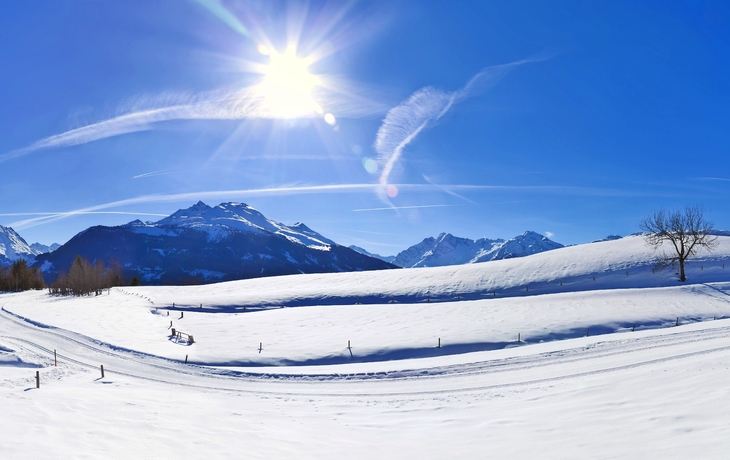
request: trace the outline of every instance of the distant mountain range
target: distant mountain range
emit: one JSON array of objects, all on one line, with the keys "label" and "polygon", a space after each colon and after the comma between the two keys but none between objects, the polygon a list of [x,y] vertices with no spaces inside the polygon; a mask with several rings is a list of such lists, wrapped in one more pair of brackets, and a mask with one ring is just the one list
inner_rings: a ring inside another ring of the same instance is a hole
[{"label": "distant mountain range", "polygon": [[429,267],[465,264],[520,257],[563,247],[563,245],[535,232],[528,231],[509,240],[484,238],[476,240],[457,237],[448,233],[442,233],[437,237],[430,237],[394,256],[381,256],[373,254],[355,246],[349,246],[353,249],[404,268]]},{"label": "distant mountain range", "polygon": [[5,267],[10,265],[19,260],[26,260],[29,264],[33,264],[37,255],[44,253],[50,252],[61,246],[56,244],[48,246],[38,243],[34,243],[30,245],[16,232],[12,228],[0,226],[0,267]]},{"label": "distant mountain range", "polygon": [[35,266],[40,267],[47,281],[55,279],[59,273],[67,271],[77,254],[91,261],[102,261],[105,265],[118,264],[127,280],[136,275],[146,284],[183,284],[216,282],[276,275],[354,271],[396,268],[395,266],[339,245],[301,223],[289,226],[268,219],[258,211],[244,203],[223,203],[214,207],[199,202],[189,208],[180,210],[156,222],[144,222],[137,220],[121,226],[95,226],[83,231],[53,252],[37,256]]},{"label": "distant mountain range", "polygon": [[[0,266],[7,266],[22,258],[40,269],[48,283],[67,270],[78,254],[92,262],[100,261],[107,265],[117,265],[128,280],[137,275],[145,284],[176,284],[205,283],[276,275],[426,267],[468,264],[520,257],[563,247],[563,245],[531,230],[508,240],[483,238],[475,240],[442,233],[436,237],[429,237],[394,256],[384,256],[372,253],[358,246],[343,247],[301,223],[289,226],[270,220],[254,208],[242,203],[222,203],[215,207],[199,202],[189,208],[182,209],[156,222],[135,221],[116,227],[95,226],[82,231],[65,244],[47,246],[37,243],[29,245],[12,228],[0,226]],[[601,241],[609,241],[622,237],[611,235]]]}]

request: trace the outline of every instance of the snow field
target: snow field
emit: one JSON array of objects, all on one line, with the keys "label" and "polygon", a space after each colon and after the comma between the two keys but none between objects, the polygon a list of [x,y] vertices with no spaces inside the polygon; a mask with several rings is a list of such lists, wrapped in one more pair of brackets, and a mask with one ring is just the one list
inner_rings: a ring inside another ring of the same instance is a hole
[{"label": "snow field", "polygon": [[[730,405],[724,403],[730,374],[730,318],[730,279],[721,265],[730,252],[727,237],[714,254],[690,265],[689,284],[678,285],[670,273],[652,274],[640,239],[627,239],[561,249],[525,258],[458,267],[282,277],[203,286],[119,288],[98,297],[56,298],[40,292],[0,295],[0,447],[0,458],[318,458],[436,458],[726,458],[730,445]],[[169,340],[171,320],[174,327],[196,337],[193,346]],[[466,300],[437,301],[441,294],[465,293]],[[288,307],[241,311],[243,305],[283,305]],[[504,288],[501,297],[485,297],[496,284]],[[35,390],[34,371],[41,370],[41,390]],[[356,297],[380,302],[355,306]],[[53,367],[52,349],[59,351],[59,367]],[[101,379],[98,365],[105,364],[106,377]],[[398,294],[398,303],[382,302]],[[173,302],[184,310],[169,310]]]},{"label": "snow field", "polygon": [[[175,360],[184,360],[187,354],[190,363],[224,366],[277,366],[337,364],[419,358],[499,349],[517,345],[518,333],[522,344],[618,332],[660,328],[675,326],[677,316],[681,324],[730,317],[730,282],[659,288],[588,291],[501,299],[442,303],[329,306],[289,308],[233,313],[188,310],[182,311],[155,310],[146,299],[113,288],[110,295],[81,298],[59,298],[40,293],[30,293],[7,298],[2,307],[7,311],[43,324],[73,331],[119,348],[138,351]],[[171,328],[193,335],[196,343],[191,345],[170,340]],[[159,287],[160,291],[173,288]]]}]

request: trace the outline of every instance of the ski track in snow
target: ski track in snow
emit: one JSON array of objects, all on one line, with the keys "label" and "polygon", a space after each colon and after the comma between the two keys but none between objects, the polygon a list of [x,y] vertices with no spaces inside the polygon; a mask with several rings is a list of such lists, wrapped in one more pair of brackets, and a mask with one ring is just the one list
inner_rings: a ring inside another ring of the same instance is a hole
[{"label": "ski track in snow", "polygon": [[[65,351],[57,355],[60,363],[88,369],[99,369],[98,363],[105,364],[105,372],[146,380],[209,390],[244,392],[274,395],[367,396],[373,394],[344,391],[322,393],[321,388],[305,391],[288,389],[276,390],[244,387],[253,382],[311,383],[376,380],[411,380],[436,379],[429,385],[449,387],[427,390],[377,392],[381,396],[422,395],[480,391],[530,385],[544,385],[563,380],[623,370],[706,354],[729,352],[730,325],[699,330],[677,331],[642,337],[607,340],[571,347],[571,343],[582,339],[566,341],[566,348],[556,351],[530,354],[525,356],[480,360],[481,353],[474,353],[476,361],[462,364],[406,368],[397,371],[365,372],[327,372],[327,368],[336,366],[322,366],[324,373],[310,374],[289,374],[284,372],[254,372],[188,364],[131,350],[123,350],[73,332],[53,327],[39,327],[3,309],[0,313],[0,340],[15,345],[19,350],[32,349],[46,360],[52,360],[54,347]],[[552,375],[542,378],[529,378],[529,374],[539,367]],[[620,357],[626,364],[602,366],[609,357]],[[475,385],[473,381],[485,379],[495,382]],[[697,346],[697,351],[686,352],[687,345]],[[453,387],[451,380],[458,380],[458,384]],[[446,381],[446,385],[439,385],[438,380]]]}]

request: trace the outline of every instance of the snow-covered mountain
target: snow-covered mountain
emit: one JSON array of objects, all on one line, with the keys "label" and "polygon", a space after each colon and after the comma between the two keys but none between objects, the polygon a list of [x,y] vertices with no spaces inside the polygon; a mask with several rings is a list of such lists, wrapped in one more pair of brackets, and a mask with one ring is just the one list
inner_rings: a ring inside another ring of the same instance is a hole
[{"label": "snow-covered mountain", "polygon": [[384,256],[377,254],[368,252],[368,251],[363,248],[354,245],[350,245],[349,248],[354,250],[362,254],[385,261],[385,262],[392,263],[396,256]]},{"label": "snow-covered mountain", "polygon": [[8,266],[21,259],[28,261],[30,263],[34,262],[34,258],[35,254],[33,250],[21,236],[11,228],[0,226],[0,266]]},{"label": "snow-covered mountain", "polygon": [[57,243],[54,243],[49,246],[37,242],[30,245],[30,247],[34,255],[37,255],[54,251],[60,247],[61,245]]},{"label": "snow-covered mountain", "polygon": [[60,272],[66,271],[77,254],[92,261],[99,260],[108,265],[118,263],[127,277],[137,276],[149,284],[210,282],[286,274],[334,272],[394,268],[394,266],[339,245],[301,223],[289,226],[268,219],[258,211],[244,203],[223,203],[214,207],[199,202],[189,208],[180,210],[156,222],[144,222],[137,220],[121,226],[113,227],[96,226],[83,231],[52,253],[39,255],[36,263],[51,281]]},{"label": "snow-covered mountain", "polygon": [[401,252],[391,260],[393,264],[405,268],[428,267],[465,264],[520,257],[563,247],[563,245],[535,232],[528,231],[509,240],[484,238],[476,240],[457,237],[448,233],[442,233],[437,238],[430,237],[415,245]]}]

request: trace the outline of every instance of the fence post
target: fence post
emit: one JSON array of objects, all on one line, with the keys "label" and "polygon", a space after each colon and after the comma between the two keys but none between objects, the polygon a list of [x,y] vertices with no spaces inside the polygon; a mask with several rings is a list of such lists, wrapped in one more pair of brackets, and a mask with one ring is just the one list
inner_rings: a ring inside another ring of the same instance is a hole
[{"label": "fence post", "polygon": [[188,356],[186,353],[185,359],[185,363],[186,365],[188,360]]},{"label": "fence post", "polygon": [[56,349],[54,349],[54,367],[57,367],[57,356]]},{"label": "fence post", "polygon": [[439,337],[438,340],[438,348],[441,348],[441,341]]},{"label": "fence post", "polygon": [[675,326],[678,326],[679,320],[678,316],[676,320]]},{"label": "fence post", "polygon": [[520,332],[519,334],[518,332],[518,342],[521,342]]},{"label": "fence post", "polygon": [[586,335],[586,337],[589,337],[589,328],[587,328]]},{"label": "fence post", "polygon": [[347,348],[350,349],[351,348],[350,341],[351,340],[348,340],[348,344]]},{"label": "fence post", "polygon": [[262,342],[260,342],[260,346],[259,351],[262,351]]},{"label": "fence post", "polygon": [[632,332],[636,331],[635,330],[636,324],[634,324],[632,328]]},{"label": "fence post", "polygon": [[102,365],[100,366],[101,370],[101,378],[103,379],[105,377],[104,370],[104,366]]},{"label": "fence post", "polygon": [[40,378],[39,371],[36,371],[36,377],[35,375],[36,383],[36,388],[39,389],[40,387]]}]

